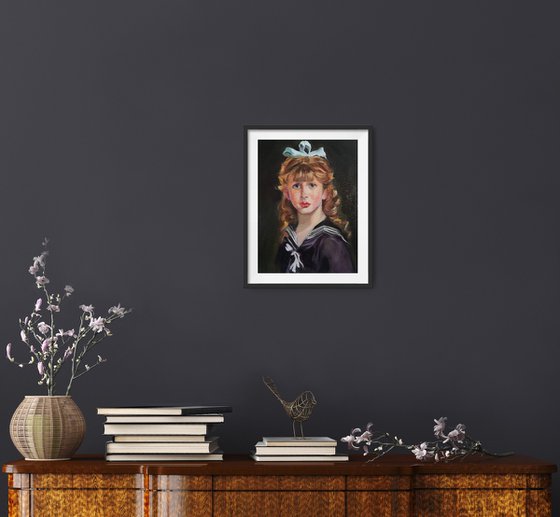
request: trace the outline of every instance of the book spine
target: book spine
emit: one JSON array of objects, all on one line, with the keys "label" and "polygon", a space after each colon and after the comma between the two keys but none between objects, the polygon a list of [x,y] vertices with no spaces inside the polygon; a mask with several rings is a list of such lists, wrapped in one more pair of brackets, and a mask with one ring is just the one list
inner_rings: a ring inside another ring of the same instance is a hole
[{"label": "book spine", "polygon": [[206,435],[208,430],[206,425],[202,424],[105,424],[104,429],[104,434],[109,435],[182,435]]},{"label": "book spine", "polygon": [[256,451],[258,455],[283,456],[332,456],[336,454],[336,448],[305,448],[301,447],[291,448],[273,447],[275,448],[267,447],[256,447]]}]

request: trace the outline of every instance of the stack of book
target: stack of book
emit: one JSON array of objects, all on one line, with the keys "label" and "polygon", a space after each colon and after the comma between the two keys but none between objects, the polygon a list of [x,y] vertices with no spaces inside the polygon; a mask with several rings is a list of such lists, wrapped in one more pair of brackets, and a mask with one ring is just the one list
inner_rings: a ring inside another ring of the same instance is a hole
[{"label": "stack of book", "polygon": [[214,435],[215,425],[224,421],[223,413],[232,411],[230,406],[191,406],[177,407],[162,406],[158,407],[114,407],[98,408],[98,414],[106,417],[104,435],[112,435],[113,439],[106,444],[106,461],[199,461],[222,460],[223,456],[218,444],[218,437]]},{"label": "stack of book", "polygon": [[252,455],[253,459],[257,461],[323,461],[348,461],[348,455],[336,454],[336,440],[326,437],[264,437],[262,441],[256,443],[255,447],[255,451]]}]

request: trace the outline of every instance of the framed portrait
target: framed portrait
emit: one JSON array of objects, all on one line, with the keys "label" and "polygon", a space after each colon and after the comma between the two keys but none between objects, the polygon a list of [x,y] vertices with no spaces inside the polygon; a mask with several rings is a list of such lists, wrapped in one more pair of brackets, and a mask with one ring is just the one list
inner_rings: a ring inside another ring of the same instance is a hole
[{"label": "framed portrait", "polygon": [[373,132],[370,127],[286,127],[245,126],[245,287],[372,287],[370,206]]}]

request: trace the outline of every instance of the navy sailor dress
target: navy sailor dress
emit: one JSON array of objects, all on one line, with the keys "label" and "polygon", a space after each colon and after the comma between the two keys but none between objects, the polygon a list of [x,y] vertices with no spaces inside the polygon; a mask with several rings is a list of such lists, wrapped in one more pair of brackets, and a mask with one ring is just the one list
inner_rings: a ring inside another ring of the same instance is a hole
[{"label": "navy sailor dress", "polygon": [[288,226],[277,253],[277,264],[280,272],[291,273],[355,273],[356,269],[350,245],[343,235],[339,228],[327,219],[317,224],[302,243],[298,247],[296,234],[294,225]]}]

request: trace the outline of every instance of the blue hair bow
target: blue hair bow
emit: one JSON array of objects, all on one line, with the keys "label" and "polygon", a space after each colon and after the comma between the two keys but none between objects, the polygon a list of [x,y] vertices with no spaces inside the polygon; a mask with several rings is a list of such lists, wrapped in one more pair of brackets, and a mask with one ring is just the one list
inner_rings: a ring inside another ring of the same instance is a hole
[{"label": "blue hair bow", "polygon": [[303,157],[318,156],[326,159],[326,154],[323,147],[320,148],[313,151],[311,149],[311,144],[307,141],[301,141],[299,144],[299,151],[290,147],[286,147],[283,152],[283,156],[290,157]]}]

